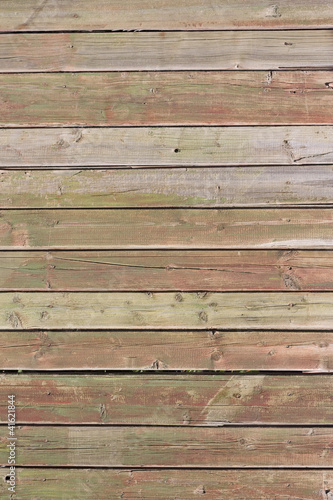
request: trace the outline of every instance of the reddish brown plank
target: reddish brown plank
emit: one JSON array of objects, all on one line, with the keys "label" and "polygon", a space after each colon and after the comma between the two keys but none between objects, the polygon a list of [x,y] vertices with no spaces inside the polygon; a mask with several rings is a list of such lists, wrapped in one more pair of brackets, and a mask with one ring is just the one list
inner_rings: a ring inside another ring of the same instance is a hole
[{"label": "reddish brown plank", "polygon": [[166,375],[150,374],[120,375],[33,375],[3,375],[0,380],[0,422],[5,424],[8,420],[8,394],[15,394],[16,404],[16,424],[98,424],[218,426],[232,424],[261,424],[312,424],[333,424],[333,406],[331,394],[332,381],[331,376],[304,376],[226,375]]},{"label": "reddish brown plank", "polygon": [[28,251],[0,251],[0,291],[24,290],[109,291],[139,291],[143,290],[158,291],[251,291],[269,290],[273,291],[300,290],[308,291],[333,290],[333,266],[332,251],[292,250],[281,251],[269,250],[227,250],[223,251],[197,250],[189,251],[148,250],[144,251]]},{"label": "reddish brown plank", "polygon": [[183,72],[127,73],[78,73],[44,74],[0,75],[0,126],[43,126],[48,127],[69,126],[206,125],[268,125],[301,124],[329,124],[333,123],[332,90],[329,84],[331,73],[327,71],[249,72]]},{"label": "reddish brown plank", "polygon": [[66,331],[0,331],[0,364],[3,370],[42,370],[51,371],[74,370],[224,370],[298,371],[327,373],[333,371],[333,336],[332,332],[295,331],[136,331]]},{"label": "reddish brown plank", "polygon": [[[277,467],[319,467],[324,468],[333,466],[332,450],[333,429],[322,427],[269,427],[192,427],[186,426],[176,427],[116,426],[112,427],[100,426],[16,426],[17,444],[17,465],[36,466],[126,467],[219,468],[260,467],[264,468]],[[3,426],[0,430],[1,441],[0,446],[0,465],[7,465],[8,457],[8,428]]]}]

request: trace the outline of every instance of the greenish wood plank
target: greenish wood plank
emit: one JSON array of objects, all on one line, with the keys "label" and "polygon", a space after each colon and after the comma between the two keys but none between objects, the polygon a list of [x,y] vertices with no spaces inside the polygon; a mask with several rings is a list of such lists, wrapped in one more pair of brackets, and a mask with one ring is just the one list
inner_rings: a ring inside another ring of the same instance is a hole
[{"label": "greenish wood plank", "polygon": [[212,291],[261,291],[265,290],[278,291],[294,290],[314,291],[333,290],[333,266],[332,251],[233,250],[213,251],[208,250],[148,251],[52,251],[0,251],[0,290],[5,291],[23,290],[96,291],[195,291],[199,290]]},{"label": "greenish wood plank", "polygon": [[149,209],[145,210],[125,209],[86,209],[72,210],[68,209],[28,210],[3,210],[0,215],[0,250],[23,249],[66,249],[70,250],[111,249],[230,249],[331,249],[333,244],[333,208],[293,208],[288,210],[282,209],[235,209],[231,210],[219,209]]},{"label": "greenish wood plank", "polygon": [[62,331],[21,331],[5,330],[0,333],[0,364],[3,370],[41,370],[48,371],[79,370],[171,370],[221,370],[234,371],[238,370],[263,371],[300,371],[322,373],[333,372],[333,336],[331,332],[315,331],[265,331],[261,330],[237,331],[198,330],[184,331],[175,330],[165,331],[148,330],[110,331],[70,331],[66,329]]},{"label": "greenish wood plank", "polygon": [[[175,427],[117,426],[112,427],[92,426],[22,426],[16,428],[16,436],[17,466],[41,466],[120,467],[169,467],[176,468],[191,467],[195,468],[256,467],[268,468],[273,467],[332,467],[332,454],[331,443],[333,436],[333,428],[285,427],[191,427],[187,426]],[[8,427],[1,427],[0,461],[1,465],[7,465],[8,455]]]},{"label": "greenish wood plank", "polygon": [[[199,498],[203,495],[210,500],[246,500],[250,499],[263,500],[274,500],[278,497],[288,500],[295,499],[330,500],[329,495],[333,488],[333,473],[329,470],[316,471],[312,470],[303,471],[299,470],[253,470],[249,471],[241,470],[153,470],[99,469],[41,469],[33,468],[29,469],[17,468],[17,493],[20,500],[42,499],[47,500],[110,500],[110,490],[114,499],[168,500],[175,498],[182,500],[187,500],[191,498]],[[7,488],[9,484],[4,480],[0,482],[0,491],[3,496],[8,495]],[[2,469],[1,473],[3,478],[8,474],[8,469]]]},{"label": "greenish wood plank", "polygon": [[331,328],[333,317],[333,292],[212,292],[182,293],[158,292],[21,292],[1,292],[0,297],[0,330],[59,329],[171,329],[209,329],[214,328],[231,329],[301,329],[326,330]]},{"label": "greenish wood plank", "polygon": [[151,374],[119,375],[57,375],[8,375],[0,377],[0,422],[5,425],[8,421],[8,394],[15,394],[16,404],[16,424],[89,424],[164,425],[219,426],[231,424],[254,425],[289,424],[305,425],[333,424],[333,405],[331,396],[332,376],[291,376],[287,377],[259,375],[165,375]]},{"label": "greenish wood plank", "polygon": [[110,167],[131,166],[210,166],[255,165],[290,165],[295,166],[305,164],[331,164],[333,160],[333,126],[299,126],[255,127],[239,126],[241,127],[188,127],[76,128],[56,128],[0,129],[0,167],[78,167],[106,166]]},{"label": "greenish wood plank", "polygon": [[292,169],[288,166],[281,166],[205,168],[171,168],[87,170],[0,170],[0,208],[57,208],[162,207],[252,207],[320,205],[333,204],[333,187],[331,182],[333,171],[333,166],[325,165],[318,165],[314,168],[310,166],[300,166]]},{"label": "greenish wood plank", "polygon": [[189,31],[167,32],[69,33],[31,33],[1,34],[0,39],[0,53],[1,63],[0,72],[90,71],[182,70],[274,70],[299,68],[310,69],[331,68],[333,52],[331,30],[308,30],[262,31]]}]

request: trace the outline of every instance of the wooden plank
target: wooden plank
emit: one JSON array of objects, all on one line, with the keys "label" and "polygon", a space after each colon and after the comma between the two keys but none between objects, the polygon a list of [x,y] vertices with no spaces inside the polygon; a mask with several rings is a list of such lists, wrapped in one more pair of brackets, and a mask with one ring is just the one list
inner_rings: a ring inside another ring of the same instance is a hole
[{"label": "wooden plank", "polygon": [[327,292],[204,292],[190,293],[154,292],[2,292],[0,296],[0,330],[59,329],[171,329],[209,329],[214,328],[231,329],[303,329],[326,330],[331,328],[333,317],[333,292]]},{"label": "wooden plank", "polygon": [[[185,425],[180,427],[118,426],[113,427],[41,426],[24,426],[16,428],[17,444],[17,466],[49,466],[116,467],[120,466],[131,467],[167,467],[177,468],[190,467],[196,468],[265,467],[332,467],[332,446],[333,432],[332,428],[286,427],[233,427],[190,427]],[[0,461],[1,465],[8,465],[8,427],[1,427]]]},{"label": "wooden plank", "polygon": [[2,14],[0,21],[0,31],[31,31],[96,30],[160,30],[179,29],[186,30],[268,28],[282,29],[291,28],[332,28],[332,6],[325,0],[317,0],[315,4],[309,0],[296,0],[292,3],[288,0],[279,0],[279,4],[272,4],[264,0],[249,0],[245,3],[241,0],[234,0],[231,4],[214,0],[207,4],[203,4],[197,0],[184,0],[180,3],[175,0],[160,1],[134,0],[129,4],[123,3],[118,0],[95,0],[94,9],[88,0],[77,0],[73,6],[72,0],[55,0],[41,3],[36,0],[25,0],[23,4],[20,0],[2,0],[1,4]]},{"label": "wooden plank", "polygon": [[191,331],[114,331],[34,331],[36,332],[7,330],[0,333],[0,366],[5,370],[89,370],[217,370],[302,371],[324,373],[333,372],[333,337],[331,332],[299,331]]},{"label": "wooden plank", "polygon": [[331,103],[333,86],[329,83],[333,73],[327,71],[237,72],[173,72],[97,73],[76,73],[44,74],[42,79],[39,74],[0,75],[0,126],[43,126],[47,127],[70,126],[79,126],[216,125],[266,125],[305,124],[332,124],[333,114]]},{"label": "wooden plank", "polygon": [[333,164],[333,126],[312,126],[242,127],[167,127],[97,128],[0,129],[0,167],[69,167],[76,166],[82,167],[103,166],[115,167],[124,166],[175,166],[282,165],[319,164]]},{"label": "wooden plank", "polygon": [[316,205],[333,204],[333,189],[332,182],[333,166],[319,165],[314,168],[310,166],[302,166],[292,169],[288,166],[243,167],[171,169],[155,168],[147,169],[71,170],[0,170],[0,208],[63,208],[154,207],[260,207],[287,205]]},{"label": "wooden plank", "polygon": [[271,70],[300,68],[309,69],[331,68],[333,52],[331,30],[322,30],[260,31],[228,31],[192,32],[184,31],[159,33],[155,32],[85,33],[49,33],[1,34],[0,39],[0,55],[1,63],[0,72],[93,71],[186,70]]},{"label": "wooden plank", "polygon": [[324,290],[333,291],[333,266],[332,251],[295,251],[255,250],[213,251],[203,250],[181,251],[145,251],[47,251],[25,251],[0,252],[0,291],[23,290],[95,291],[198,291],[254,291],[269,290],[273,291],[302,290],[307,291]]},{"label": "wooden plank", "polygon": [[23,249],[72,249],[207,249],[331,249],[333,245],[333,208],[318,209],[314,208],[293,208],[288,210],[282,209],[231,209],[149,209],[145,210],[125,209],[88,209],[72,210],[68,209],[26,210],[5,210],[1,212],[0,229],[0,250]]},{"label": "wooden plank", "polygon": [[304,376],[226,375],[159,375],[155,374],[70,376],[58,374],[54,375],[8,375],[0,377],[0,422],[4,424],[8,423],[8,394],[15,394],[16,404],[16,424],[92,424],[165,425],[218,426],[232,424],[254,424],[258,425],[275,424],[292,424],[303,425],[332,424],[333,414],[331,391],[332,385],[331,376]]},{"label": "wooden plank", "polygon": [[[205,494],[209,500],[245,500],[249,499],[264,500],[275,500],[279,497],[289,499],[330,500],[330,493],[333,488],[333,473],[329,470],[318,471],[314,470],[285,470],[281,471],[275,470],[203,470],[197,471],[185,470],[155,470],[97,469],[35,469],[17,468],[17,490],[20,500],[30,500],[34,498],[41,498],[45,500],[53,500],[58,497],[64,500],[110,500],[110,490],[114,497],[128,499],[132,498],[164,500],[174,498],[185,500]],[[8,494],[7,483],[4,478],[0,483],[0,492],[4,497]],[[2,469],[2,478],[8,476],[8,469]]]}]

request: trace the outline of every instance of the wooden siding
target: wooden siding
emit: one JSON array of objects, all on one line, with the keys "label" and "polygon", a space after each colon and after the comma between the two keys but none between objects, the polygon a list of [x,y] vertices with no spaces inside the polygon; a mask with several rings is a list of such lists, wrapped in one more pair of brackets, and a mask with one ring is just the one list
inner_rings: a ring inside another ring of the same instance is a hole
[{"label": "wooden siding", "polygon": [[10,497],[25,500],[187,499],[203,496],[207,500],[333,500],[332,450],[333,294],[333,93],[333,6],[326,0],[247,0],[199,2],[195,0],[96,0],[93,4],[85,0],[1,0],[0,17],[0,432],[1,498],[10,498],[8,395],[16,395],[16,492]]}]

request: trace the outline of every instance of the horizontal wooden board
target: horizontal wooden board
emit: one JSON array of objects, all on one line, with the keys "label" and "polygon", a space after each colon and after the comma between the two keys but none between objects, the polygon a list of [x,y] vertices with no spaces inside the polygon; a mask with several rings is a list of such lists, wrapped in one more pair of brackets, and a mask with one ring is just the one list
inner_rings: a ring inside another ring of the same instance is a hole
[{"label": "horizontal wooden board", "polygon": [[0,250],[17,249],[185,249],[331,249],[333,245],[333,208],[311,208],[273,209],[263,210],[253,209],[234,209],[230,210],[218,209],[149,209],[145,210],[125,209],[86,209],[72,210],[68,209],[26,210],[5,210],[0,213]]},{"label": "horizontal wooden board", "polygon": [[271,31],[231,31],[189,32],[185,31],[171,32],[67,33],[49,33],[1,34],[0,39],[0,55],[1,63],[0,72],[91,71],[180,70],[272,70],[300,68],[310,69],[331,68],[333,52],[332,43],[332,35],[330,30],[307,30]]},{"label": "horizontal wooden board", "polygon": [[157,291],[252,291],[269,290],[273,291],[300,290],[308,291],[323,290],[333,291],[333,251],[313,251],[239,250],[211,251],[207,250],[177,251],[145,251],[37,251],[0,251],[0,291],[18,290],[107,291],[140,291],[144,290]]},{"label": "horizontal wooden board", "polygon": [[67,376],[69,375],[8,375],[0,377],[0,423],[6,424],[8,420],[8,394],[15,394],[16,404],[16,424],[97,424],[160,425],[221,426],[231,424],[254,424],[258,425],[273,424],[333,424],[333,406],[331,394],[332,376],[296,376],[234,375],[160,375],[156,374]]},{"label": "horizontal wooden board", "polygon": [[299,126],[253,127],[184,127],[80,128],[56,128],[0,129],[0,167],[69,167],[76,166],[82,167],[103,166],[115,167],[124,166],[212,166],[245,165],[276,165],[329,164],[333,163],[333,126]]},{"label": "horizontal wooden board", "polygon": [[333,334],[329,332],[301,331],[179,331],[67,331],[7,331],[0,332],[0,363],[3,370],[44,370],[49,371],[80,370],[223,370],[300,371],[326,373],[333,371]]},{"label": "horizontal wooden board", "polygon": [[300,166],[293,168],[286,166],[241,167],[172,169],[156,168],[144,169],[64,170],[0,170],[0,208],[91,208],[126,207],[257,207],[288,205],[318,205],[333,204],[333,187],[332,182],[333,166],[325,165],[318,165],[314,168],[310,166]]},{"label": "horizontal wooden board", "polygon": [[[333,488],[333,473],[329,470],[318,471],[312,470],[285,470],[281,471],[275,470],[203,470],[197,471],[185,470],[154,470],[98,469],[33,469],[17,468],[17,490],[20,500],[31,500],[32,498],[72,500],[109,500],[111,490],[114,499],[168,500],[175,498],[182,500],[201,497],[204,493],[209,500],[275,500],[280,497],[286,499],[330,500],[330,493]],[[0,485],[0,493],[5,497],[8,493],[6,480],[1,480]],[[4,479],[8,473],[8,469],[2,469],[1,475]]]},{"label": "horizontal wooden board", "polygon": [[20,0],[2,0],[1,4],[2,13],[0,21],[0,31],[44,31],[53,30],[57,31],[70,30],[156,30],[183,29],[187,30],[260,28],[315,28],[332,27],[332,7],[326,0],[316,0],[315,4],[309,0],[296,0],[292,3],[288,0],[279,0],[279,4],[273,4],[264,0],[249,0],[245,3],[241,0],[234,0],[231,4],[214,0],[206,4],[196,0],[184,0],[180,3],[176,0],[159,1],[139,0],[132,0],[130,4],[124,3],[117,0],[96,0],[93,6],[89,0],[77,0],[74,5],[71,0],[55,0],[49,1],[25,0],[23,4]]},{"label": "horizontal wooden board", "polygon": [[301,329],[326,330],[331,328],[333,317],[333,292],[216,292],[178,293],[164,292],[10,292],[1,292],[0,297],[0,330],[57,329],[169,329],[185,328],[206,329],[216,328],[229,329]]},{"label": "horizontal wooden board", "polygon": [[[244,467],[332,467],[333,463],[331,442],[333,438],[333,428],[285,427],[270,428],[260,427],[190,427],[186,426],[170,427],[118,426],[114,427],[42,426],[23,426],[16,428],[17,444],[17,456],[16,465],[49,466],[115,467],[119,466],[136,467],[169,467],[176,468],[191,467],[195,468]],[[1,427],[0,461],[1,465],[8,465],[8,427]]]},{"label": "horizontal wooden board", "polygon": [[43,126],[47,127],[76,126],[219,125],[266,125],[305,124],[333,124],[332,98],[333,82],[330,87],[331,72],[326,71],[238,72],[182,72],[79,73],[44,74],[42,78],[39,74],[0,75],[0,127],[17,126]]}]

